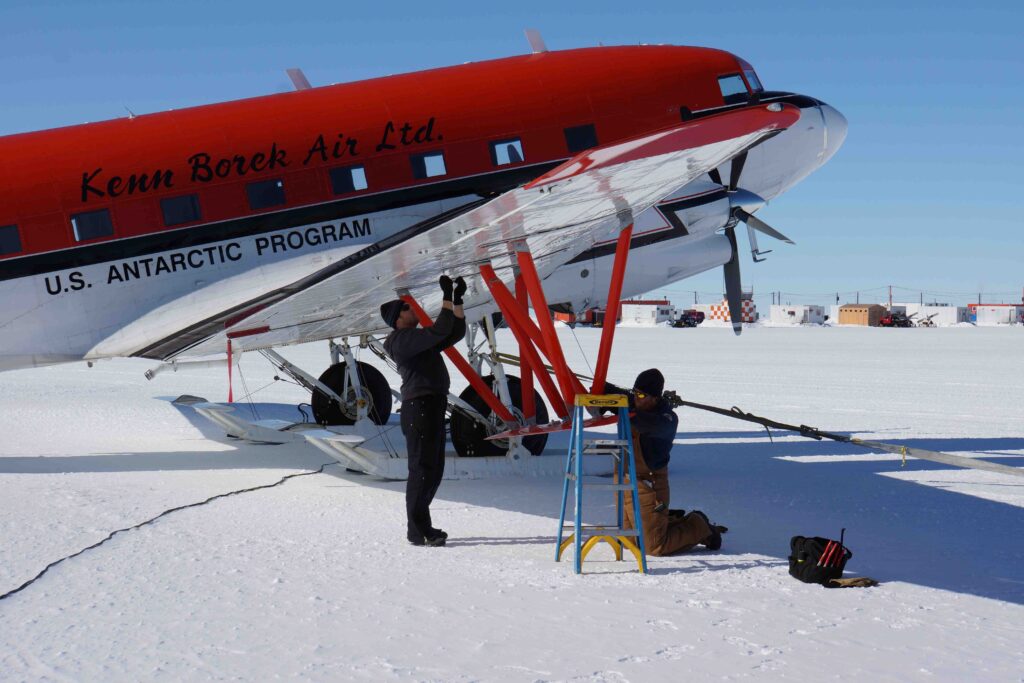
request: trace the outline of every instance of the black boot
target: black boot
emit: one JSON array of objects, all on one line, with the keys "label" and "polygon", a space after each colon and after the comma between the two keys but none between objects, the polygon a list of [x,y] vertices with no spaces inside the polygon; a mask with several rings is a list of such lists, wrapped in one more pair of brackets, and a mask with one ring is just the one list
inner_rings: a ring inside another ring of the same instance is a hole
[{"label": "black boot", "polygon": [[706,514],[699,510],[695,510],[690,514],[699,515],[705,521],[711,532],[701,543],[706,546],[709,550],[720,550],[722,543],[722,532],[727,530],[727,528],[712,523],[708,518]]}]

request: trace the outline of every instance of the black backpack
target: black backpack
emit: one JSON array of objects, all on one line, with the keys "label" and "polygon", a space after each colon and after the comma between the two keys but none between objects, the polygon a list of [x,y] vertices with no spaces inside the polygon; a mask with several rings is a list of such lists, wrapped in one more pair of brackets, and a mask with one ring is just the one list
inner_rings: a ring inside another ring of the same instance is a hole
[{"label": "black backpack", "polygon": [[843,543],[845,529],[842,530],[841,539],[837,541],[821,537],[794,536],[791,540],[791,554],[789,558],[789,574],[804,583],[818,583],[828,587],[833,587],[829,582],[833,579],[841,578],[846,564],[853,554]]}]

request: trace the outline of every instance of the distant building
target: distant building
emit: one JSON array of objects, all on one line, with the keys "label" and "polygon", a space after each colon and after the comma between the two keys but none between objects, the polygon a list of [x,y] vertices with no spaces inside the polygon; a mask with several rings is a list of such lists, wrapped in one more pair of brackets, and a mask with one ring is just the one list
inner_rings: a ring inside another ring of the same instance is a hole
[{"label": "distant building", "polygon": [[796,325],[805,324],[823,324],[825,319],[825,310],[823,306],[813,305],[772,305],[770,309],[770,322],[777,325],[788,324]]},{"label": "distant building", "polygon": [[886,307],[876,304],[847,304],[839,307],[838,324],[843,325],[878,326],[880,318],[886,313]]},{"label": "distant building", "polygon": [[587,325],[595,323],[595,314],[597,309],[591,308],[578,313],[573,313],[557,311],[554,314],[555,320],[571,325],[576,324],[583,324]]},{"label": "distant building", "polygon": [[1018,324],[1024,324],[1024,304],[969,304],[968,313],[970,321],[974,322],[979,326],[992,326]]},{"label": "distant building", "polygon": [[626,300],[621,303],[621,315],[620,319],[624,324],[641,325],[654,325],[672,320],[674,308],[668,300]]},{"label": "distant building", "polygon": [[[715,304],[699,304],[692,306],[693,309],[704,312],[707,319],[716,321],[731,322],[731,317],[727,298],[723,296],[723,300],[719,303]],[[753,300],[753,291],[743,291],[741,294],[741,309],[742,315],[741,322],[746,323],[754,323],[760,318]]]},{"label": "distant building", "polygon": [[905,309],[905,313],[913,319],[917,325],[928,319],[934,326],[951,326],[968,321],[968,311],[966,307],[959,307],[944,303],[931,303],[927,304],[908,303],[899,305]]}]

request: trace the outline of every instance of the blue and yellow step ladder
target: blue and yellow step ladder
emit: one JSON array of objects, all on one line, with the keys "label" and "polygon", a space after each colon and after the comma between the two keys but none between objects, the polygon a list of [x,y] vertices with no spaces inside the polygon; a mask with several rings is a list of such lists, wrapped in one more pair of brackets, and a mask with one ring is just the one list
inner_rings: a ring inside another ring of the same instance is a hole
[{"label": "blue and yellow step ladder", "polygon": [[[622,561],[623,549],[629,550],[635,558],[641,573],[647,573],[644,539],[636,479],[636,472],[627,396],[619,394],[602,395],[580,394],[575,397],[569,450],[567,456],[555,561],[560,561],[562,554],[571,544],[574,548],[574,569],[577,574],[582,573],[582,563],[591,549],[603,540],[612,546],[617,560]],[[584,490],[614,492],[616,497],[616,524],[583,524],[583,510]],[[587,408],[613,408],[618,414],[617,436],[613,439],[584,439],[583,434]],[[593,481],[596,477],[585,477],[583,463],[584,456],[608,456],[612,458],[617,476],[613,483]],[[627,493],[632,496],[635,529],[624,529],[624,497]],[[566,509],[571,482],[574,492],[574,511],[572,523],[566,525]],[[624,483],[624,474],[628,466],[629,483]],[[572,533],[564,539],[564,531],[572,529]]]}]

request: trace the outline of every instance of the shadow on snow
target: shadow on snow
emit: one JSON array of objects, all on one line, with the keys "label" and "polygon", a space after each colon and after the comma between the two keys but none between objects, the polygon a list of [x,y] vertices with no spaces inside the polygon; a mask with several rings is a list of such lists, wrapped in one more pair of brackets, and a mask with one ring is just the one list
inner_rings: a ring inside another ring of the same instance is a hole
[{"label": "shadow on snow", "polygon": [[[911,458],[903,469],[898,461],[856,460],[801,462],[779,459],[785,456],[836,456],[868,453],[863,449],[834,441],[786,440],[770,442],[763,431],[741,432],[679,432],[671,466],[672,507],[704,510],[711,518],[731,527],[721,553],[693,552],[686,567],[652,567],[653,574],[765,566],[785,567],[791,535],[818,535],[837,538],[842,527],[853,554],[847,573],[868,575],[883,582],[899,581],[1024,604],[1024,545],[1016,541],[1024,524],[1024,508],[884,475],[899,472],[948,472],[950,467]],[[180,410],[208,438],[237,445],[232,451],[161,453],[0,459],[0,473],[105,472],[224,469],[313,469],[328,458],[309,446],[264,446],[230,441],[216,427],[187,409]],[[552,537],[458,538],[456,529],[449,545],[553,544],[562,484],[559,478],[504,478],[498,486],[479,480],[445,481],[437,500],[551,517]],[[940,451],[1024,451],[1023,438],[917,438],[889,442]],[[401,494],[403,482],[384,482],[346,473],[339,467],[328,469],[335,476]],[[960,487],[1024,487],[1009,477],[984,473],[985,484],[959,483]],[[260,417],[284,417],[280,404],[256,404]],[[564,453],[566,434],[552,437],[548,449]],[[1019,466],[1019,456],[988,459]],[[729,555],[759,554],[776,559],[764,560]],[[734,442],[725,440],[756,437],[758,441]]]}]

